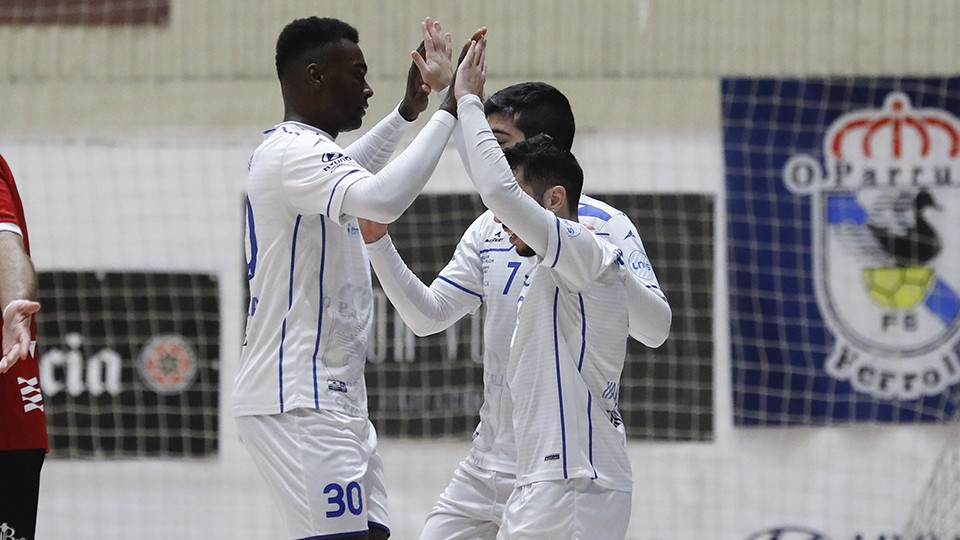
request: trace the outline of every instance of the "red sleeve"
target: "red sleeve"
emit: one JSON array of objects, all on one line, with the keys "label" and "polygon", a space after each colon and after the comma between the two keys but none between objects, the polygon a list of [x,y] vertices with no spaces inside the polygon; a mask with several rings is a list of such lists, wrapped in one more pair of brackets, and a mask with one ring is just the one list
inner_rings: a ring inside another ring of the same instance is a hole
[{"label": "red sleeve", "polygon": [[8,165],[0,154],[0,223],[12,223],[17,224],[20,229],[23,238],[25,251],[28,255],[30,254],[27,230],[22,205],[12,173]]},{"label": "red sleeve", "polygon": [[11,223],[16,223],[19,225],[11,191],[11,186],[15,185],[12,174],[5,160],[0,155],[0,178],[2,178],[2,182],[0,182],[0,222]]}]

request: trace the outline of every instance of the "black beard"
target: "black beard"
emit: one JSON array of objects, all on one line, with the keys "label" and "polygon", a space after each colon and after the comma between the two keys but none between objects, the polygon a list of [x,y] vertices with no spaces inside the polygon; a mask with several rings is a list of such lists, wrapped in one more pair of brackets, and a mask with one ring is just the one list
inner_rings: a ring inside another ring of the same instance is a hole
[{"label": "black beard", "polygon": [[519,256],[526,257],[531,257],[536,255],[534,250],[528,246],[517,247],[516,251]]}]

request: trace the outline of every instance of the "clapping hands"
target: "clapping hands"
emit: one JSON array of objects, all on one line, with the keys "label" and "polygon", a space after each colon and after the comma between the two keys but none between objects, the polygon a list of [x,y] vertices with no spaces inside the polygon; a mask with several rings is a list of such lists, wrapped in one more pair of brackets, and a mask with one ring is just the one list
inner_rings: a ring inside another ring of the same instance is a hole
[{"label": "clapping hands", "polygon": [[454,92],[455,96],[458,100],[465,95],[472,94],[482,97],[486,74],[485,52],[487,40],[483,37],[478,41],[471,40],[469,44],[465,55],[458,67],[455,81]]},{"label": "clapping hands", "polygon": [[408,71],[406,90],[404,98],[400,106],[400,114],[409,121],[415,120],[427,107],[430,91],[439,91],[448,86],[453,78],[452,53],[452,39],[449,33],[443,33],[440,23],[428,17],[421,24],[423,40],[417,50],[411,53],[412,63]]}]

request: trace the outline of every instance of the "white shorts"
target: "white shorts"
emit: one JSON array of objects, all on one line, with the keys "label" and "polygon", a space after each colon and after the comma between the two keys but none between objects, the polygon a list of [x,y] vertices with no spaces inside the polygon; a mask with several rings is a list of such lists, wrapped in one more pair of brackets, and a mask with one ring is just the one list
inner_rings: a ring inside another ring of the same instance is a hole
[{"label": "white shorts", "polygon": [[464,460],[459,466],[450,482],[427,517],[425,525],[420,537],[421,540],[494,540],[497,536],[502,520],[502,515],[507,501],[515,485],[515,476],[480,468]]},{"label": "white shorts", "polygon": [[238,430],[242,441],[252,456],[258,469],[267,482],[291,538],[300,539],[328,535],[361,534],[372,528],[388,529],[387,499],[381,459],[377,451],[377,436],[374,428],[367,418],[352,417],[337,411],[305,409],[296,409],[280,414],[237,417]]},{"label": "white shorts", "polygon": [[568,539],[572,540],[591,539],[615,540],[625,538],[630,518],[632,493],[624,491],[615,491],[600,487],[594,480],[588,478],[537,482],[517,487],[508,500],[498,540],[543,539]]}]

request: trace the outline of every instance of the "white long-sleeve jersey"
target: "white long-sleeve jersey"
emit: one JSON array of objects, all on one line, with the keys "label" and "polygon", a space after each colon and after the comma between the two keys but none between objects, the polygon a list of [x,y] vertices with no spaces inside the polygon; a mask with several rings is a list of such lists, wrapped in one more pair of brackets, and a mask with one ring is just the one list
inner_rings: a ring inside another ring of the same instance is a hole
[{"label": "white long-sleeve jersey", "polygon": [[406,123],[396,110],[347,149],[341,149],[330,136],[312,126],[287,121],[268,131],[250,161],[247,188],[246,245],[250,299],[245,339],[233,395],[233,412],[238,415],[275,414],[297,408],[333,409],[357,416],[367,415],[367,396],[363,374],[367,336],[372,320],[372,292],[368,261],[355,216],[391,220],[402,213],[425,184],[436,165],[456,121],[446,112],[437,112],[403,153],[384,167]]},{"label": "white long-sleeve jersey", "polygon": [[[534,264],[533,258],[519,256],[490,211],[485,211],[468,227],[456,247],[453,257],[428,287],[409,269],[397,252],[389,236],[367,245],[370,260],[386,294],[405,322],[418,335],[429,335],[443,330],[484,303],[483,336],[484,399],[479,413],[480,419],[467,460],[480,467],[510,474],[516,472],[516,449],[512,421],[513,401],[504,382],[511,339],[516,325],[517,303],[521,286]],[[579,205],[579,220],[597,235],[619,247],[635,278],[627,287],[631,336],[649,346],[657,347],[666,339],[670,325],[670,309],[661,290],[636,228],[624,213],[599,200],[583,195]],[[462,139],[455,130],[454,137],[460,145]]]},{"label": "white long-sleeve jersey", "polygon": [[618,411],[619,384],[625,358],[629,311],[623,302],[631,276],[625,265],[622,251],[577,222],[559,218],[521,190],[485,118],[478,96],[465,96],[458,101],[458,114],[472,180],[485,205],[537,254],[533,268],[523,284],[518,301],[517,325],[512,339],[506,375],[514,406],[512,416],[517,448],[517,486],[534,482],[575,478],[592,478],[608,489],[631,491],[632,479],[623,426]]}]

